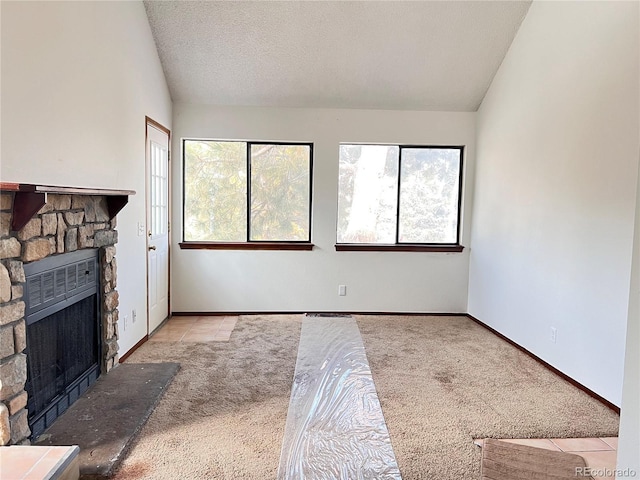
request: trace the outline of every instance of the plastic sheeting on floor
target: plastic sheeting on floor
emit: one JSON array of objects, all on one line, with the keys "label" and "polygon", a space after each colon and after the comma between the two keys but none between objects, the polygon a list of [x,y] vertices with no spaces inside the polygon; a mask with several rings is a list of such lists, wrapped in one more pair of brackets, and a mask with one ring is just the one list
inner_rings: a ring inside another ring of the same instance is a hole
[{"label": "plastic sheeting on floor", "polygon": [[288,412],[278,475],[278,480],[311,480],[402,479],[400,474],[376,391],[358,327],[354,319],[350,317],[335,318],[307,317],[303,320],[294,380]]}]

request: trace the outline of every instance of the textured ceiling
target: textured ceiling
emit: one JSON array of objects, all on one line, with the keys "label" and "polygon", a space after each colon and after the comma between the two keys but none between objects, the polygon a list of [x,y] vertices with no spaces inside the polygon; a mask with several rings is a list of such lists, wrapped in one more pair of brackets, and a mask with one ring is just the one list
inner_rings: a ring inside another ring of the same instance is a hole
[{"label": "textured ceiling", "polygon": [[427,110],[476,111],[528,9],[530,2],[508,1],[354,1],[145,1],[146,10],[173,100],[177,102],[220,105],[396,109]]}]

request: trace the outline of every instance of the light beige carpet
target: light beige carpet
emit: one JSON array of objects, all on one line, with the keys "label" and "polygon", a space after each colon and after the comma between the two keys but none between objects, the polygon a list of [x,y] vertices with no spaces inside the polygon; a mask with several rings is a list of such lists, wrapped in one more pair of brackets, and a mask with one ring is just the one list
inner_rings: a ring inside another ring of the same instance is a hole
[{"label": "light beige carpet", "polygon": [[525,354],[466,317],[378,316],[356,316],[361,332],[398,463],[404,479],[433,479],[446,480],[479,479],[481,450],[471,442],[473,438],[520,438],[617,436],[619,416],[603,405],[556,375]]},{"label": "light beige carpet", "polygon": [[165,361],[169,358],[181,364],[181,368],[136,440],[115,478],[119,480],[157,480],[272,479],[276,476],[295,365],[302,316],[240,317],[229,342],[193,343],[147,342],[127,360],[132,363]]},{"label": "light beige carpet", "polygon": [[[618,416],[494,335],[464,317],[356,316],[361,332],[398,463],[404,479],[462,480],[480,478],[480,449],[471,442],[473,438],[502,438],[596,436],[613,436],[617,434]],[[138,437],[116,476],[118,480],[158,479],[271,479],[276,477],[297,353],[301,315],[284,316],[241,316],[228,343],[218,342],[205,344],[148,342],[130,357],[129,362],[180,362],[181,369]]]}]

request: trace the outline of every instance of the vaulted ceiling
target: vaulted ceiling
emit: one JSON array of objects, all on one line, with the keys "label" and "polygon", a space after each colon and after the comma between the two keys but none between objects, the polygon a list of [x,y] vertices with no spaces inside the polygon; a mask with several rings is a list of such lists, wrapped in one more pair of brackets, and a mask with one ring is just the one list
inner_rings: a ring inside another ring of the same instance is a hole
[{"label": "vaulted ceiling", "polygon": [[174,102],[218,105],[400,109],[422,110],[473,111],[477,110],[529,7],[529,1],[152,1],[146,0],[145,7]]}]

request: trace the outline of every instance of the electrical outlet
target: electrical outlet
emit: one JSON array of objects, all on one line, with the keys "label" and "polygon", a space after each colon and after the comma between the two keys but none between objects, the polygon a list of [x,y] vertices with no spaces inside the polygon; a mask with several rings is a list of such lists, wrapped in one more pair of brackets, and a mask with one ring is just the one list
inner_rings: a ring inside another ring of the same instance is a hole
[{"label": "electrical outlet", "polygon": [[137,318],[137,316],[136,309],[132,309],[132,323],[135,323]]},{"label": "electrical outlet", "polygon": [[126,331],[128,324],[128,315],[124,315],[123,318],[123,330]]},{"label": "electrical outlet", "polygon": [[552,343],[556,343],[557,339],[557,330],[555,327],[551,327],[550,339]]},{"label": "electrical outlet", "polygon": [[339,285],[338,291],[338,295],[341,296],[346,296],[346,285]]}]

